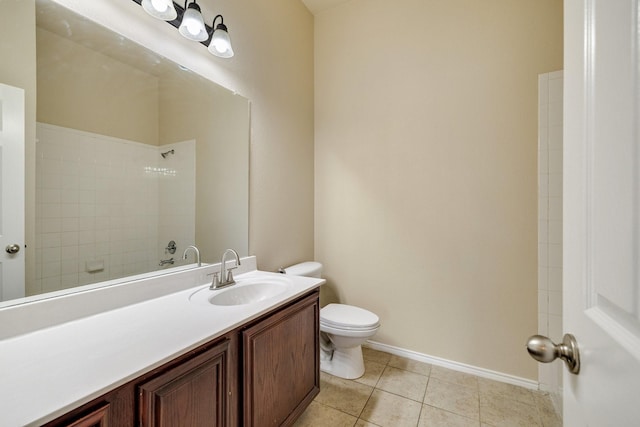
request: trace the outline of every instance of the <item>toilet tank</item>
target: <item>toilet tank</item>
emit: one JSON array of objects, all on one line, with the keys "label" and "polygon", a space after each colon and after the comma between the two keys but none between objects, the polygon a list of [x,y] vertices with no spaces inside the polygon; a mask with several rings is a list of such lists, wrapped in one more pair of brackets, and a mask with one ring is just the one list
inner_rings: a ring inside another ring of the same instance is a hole
[{"label": "toilet tank", "polygon": [[284,271],[285,274],[321,278],[322,270],[322,264],[318,262],[309,261],[296,264],[285,268]]}]

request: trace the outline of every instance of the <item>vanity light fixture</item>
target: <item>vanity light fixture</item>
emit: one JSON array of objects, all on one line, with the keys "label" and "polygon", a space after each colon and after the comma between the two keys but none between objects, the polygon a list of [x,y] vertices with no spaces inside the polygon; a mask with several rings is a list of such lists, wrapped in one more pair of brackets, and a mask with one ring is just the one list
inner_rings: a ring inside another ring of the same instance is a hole
[{"label": "vanity light fixture", "polygon": [[185,38],[196,41],[204,41],[208,39],[209,35],[206,29],[200,8],[195,0],[191,3],[190,3],[184,12],[181,23],[179,27],[179,31]]},{"label": "vanity light fixture", "polygon": [[[234,56],[234,52],[232,48],[228,30],[224,22],[223,16],[219,14],[215,16],[211,27],[205,24],[199,5],[194,0],[189,4],[189,0],[185,0],[184,8],[170,0],[132,0],[141,5],[148,14],[158,19],[165,20],[178,29],[181,35],[188,39],[200,42],[208,47],[208,51],[214,55],[223,58],[230,58]],[[215,24],[219,18],[219,24]]]},{"label": "vanity light fixture", "polygon": [[155,18],[167,21],[171,21],[177,18],[177,12],[173,4],[173,0],[142,0],[141,4],[143,8],[147,13]]},{"label": "vanity light fixture", "polygon": [[[233,57],[234,53],[231,44],[227,29],[223,22],[223,15],[217,15],[214,19],[212,24],[213,32],[208,48],[209,52],[218,57],[227,58]],[[215,23],[218,18],[220,18],[220,22],[216,27]]]}]

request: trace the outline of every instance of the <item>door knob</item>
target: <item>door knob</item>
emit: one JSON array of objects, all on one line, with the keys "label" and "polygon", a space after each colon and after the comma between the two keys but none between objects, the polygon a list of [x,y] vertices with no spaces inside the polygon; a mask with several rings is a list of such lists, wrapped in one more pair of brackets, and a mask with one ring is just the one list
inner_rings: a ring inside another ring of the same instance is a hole
[{"label": "door knob", "polygon": [[566,363],[567,367],[572,374],[578,374],[580,370],[580,363],[579,352],[577,342],[574,336],[570,334],[565,334],[562,343],[556,344],[546,336],[534,335],[529,338],[527,344],[527,349],[530,355],[539,362],[547,363],[551,362],[557,358],[561,358]]},{"label": "door knob", "polygon": [[6,252],[10,254],[15,254],[19,252],[20,248],[21,247],[17,244],[11,244],[6,246]]}]

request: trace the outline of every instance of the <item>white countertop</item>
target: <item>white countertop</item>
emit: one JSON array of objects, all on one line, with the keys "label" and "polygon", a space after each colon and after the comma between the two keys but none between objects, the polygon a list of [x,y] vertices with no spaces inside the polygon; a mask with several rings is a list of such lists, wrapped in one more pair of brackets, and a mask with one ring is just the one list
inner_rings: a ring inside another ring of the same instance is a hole
[{"label": "white countertop", "polygon": [[[292,286],[277,296],[251,304],[225,307],[201,304],[189,300],[190,294],[209,285],[201,285],[134,303],[124,302],[124,306],[0,340],[0,426],[38,425],[51,420],[229,331],[323,284],[325,280],[257,271],[236,275],[238,286],[257,277],[274,277],[291,279]],[[94,290],[94,298],[103,298],[109,288]],[[176,275],[173,280],[181,279]]]}]

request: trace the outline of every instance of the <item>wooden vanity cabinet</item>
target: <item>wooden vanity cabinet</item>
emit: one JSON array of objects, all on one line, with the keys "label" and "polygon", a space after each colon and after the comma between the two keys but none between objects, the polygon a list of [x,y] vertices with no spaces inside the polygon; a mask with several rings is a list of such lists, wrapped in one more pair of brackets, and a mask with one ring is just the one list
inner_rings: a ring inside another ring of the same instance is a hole
[{"label": "wooden vanity cabinet", "polygon": [[228,338],[216,346],[198,355],[138,386],[139,402],[139,418],[141,427],[203,426],[212,427],[228,426],[230,424],[228,402],[231,393],[228,389],[229,377],[229,342]]},{"label": "wooden vanity cabinet", "polygon": [[46,424],[45,427],[72,427],[177,426],[238,426],[238,410],[239,386],[237,373],[238,365],[238,333],[229,333],[187,353],[169,362]]},{"label": "wooden vanity cabinet", "polygon": [[319,360],[319,305],[318,294],[314,293],[247,328],[242,331],[244,387],[243,400],[243,426],[248,427],[292,425],[319,392],[320,379]]},{"label": "wooden vanity cabinet", "polygon": [[153,427],[194,427],[223,426],[236,427],[291,426],[319,392],[319,291],[316,289],[283,307],[279,307],[251,322],[177,358],[46,424],[47,427],[113,427],[130,426]]},{"label": "wooden vanity cabinet", "polygon": [[110,403],[104,403],[97,408],[88,412],[84,415],[66,424],[69,427],[105,427],[116,426],[110,422]]}]

